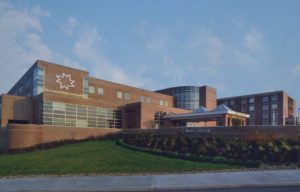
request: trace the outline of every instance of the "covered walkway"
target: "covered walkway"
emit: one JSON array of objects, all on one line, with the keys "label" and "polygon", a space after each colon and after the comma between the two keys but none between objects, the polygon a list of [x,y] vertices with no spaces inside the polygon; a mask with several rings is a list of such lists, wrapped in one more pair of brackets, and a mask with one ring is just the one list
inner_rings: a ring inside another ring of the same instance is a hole
[{"label": "covered walkway", "polygon": [[169,114],[165,116],[164,115],[164,120],[170,121],[174,124],[178,125],[179,124],[185,124],[193,122],[208,122],[215,121],[217,126],[244,126],[246,125],[246,121],[250,116],[250,115],[234,111],[225,105],[221,104],[214,109],[210,111],[209,111],[204,107],[202,106],[199,108],[190,113],[180,114]]}]

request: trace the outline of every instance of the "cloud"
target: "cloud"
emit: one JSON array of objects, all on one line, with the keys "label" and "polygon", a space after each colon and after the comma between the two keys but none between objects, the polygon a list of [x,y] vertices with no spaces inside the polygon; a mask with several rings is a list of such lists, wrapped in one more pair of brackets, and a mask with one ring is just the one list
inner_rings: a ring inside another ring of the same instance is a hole
[{"label": "cloud", "polygon": [[136,28],[137,29],[135,29],[138,36],[140,37],[144,37],[146,35],[147,29],[149,24],[147,19],[143,18],[139,21],[139,23]]},{"label": "cloud", "polygon": [[163,76],[167,77],[172,79],[172,82],[177,84],[182,82],[183,78],[186,74],[186,69],[182,67],[179,66],[181,65],[176,65],[171,57],[166,55],[163,59],[163,70],[161,71]]},{"label": "cloud", "polygon": [[296,64],[298,65],[295,65],[293,69],[291,71],[292,74],[296,76],[300,76],[300,64]]},{"label": "cloud", "polygon": [[110,61],[102,54],[101,46],[102,38],[99,34],[97,28],[94,26],[86,26],[82,31],[79,38],[74,44],[73,49],[75,54],[79,59],[80,61],[84,62],[91,73],[98,78],[104,79],[124,84],[128,84],[134,86],[140,87],[144,85],[144,82],[140,79],[136,73],[132,72],[134,75],[130,73],[130,74],[124,71],[119,67],[112,65]]},{"label": "cloud", "polygon": [[207,47],[205,51],[206,55],[208,59],[209,63],[213,64],[217,64],[221,63],[221,58],[223,50],[223,44],[221,40],[218,37],[214,36],[208,36],[206,41],[206,45]]},{"label": "cloud", "polygon": [[224,44],[222,40],[211,32],[210,29],[204,28],[202,28],[198,30],[191,35],[186,44],[186,48],[195,54],[196,54],[200,57],[199,60],[200,60],[207,65],[207,64],[212,65],[218,65],[222,63],[222,56],[224,52]]},{"label": "cloud", "polygon": [[26,38],[26,42],[27,46],[29,49],[28,51],[32,53],[35,53],[36,55],[43,56],[43,59],[50,60],[52,58],[52,54],[53,54],[49,47],[43,42],[42,37],[35,33],[29,33]]},{"label": "cloud", "polygon": [[154,33],[150,39],[146,44],[146,48],[151,51],[158,51],[165,47],[170,39],[170,35],[168,30],[160,27]]},{"label": "cloud", "polygon": [[77,57],[78,56],[80,60],[89,59],[93,59],[97,58],[99,53],[98,53],[100,42],[101,38],[102,39],[98,33],[97,28],[94,26],[85,26],[81,33],[79,38],[74,44],[74,51]]},{"label": "cloud", "polygon": [[260,34],[259,32],[255,30],[252,30],[245,35],[244,44],[250,51],[257,51],[261,52],[263,50],[264,46],[263,45],[261,32]]},{"label": "cloud", "polygon": [[44,29],[42,28],[41,18],[50,16],[49,12],[43,10],[37,6],[30,8],[16,8],[10,1],[0,1],[0,59],[1,57],[0,64],[2,70],[2,74],[0,77],[0,92],[7,92],[27,70],[33,64],[36,59],[52,59],[53,54],[49,47],[43,42],[41,35]]},{"label": "cloud", "polygon": [[245,25],[245,23],[240,19],[232,18],[231,21],[234,26],[238,29],[242,29]]},{"label": "cloud", "polygon": [[77,20],[73,17],[69,17],[67,22],[65,24],[61,25],[61,28],[62,32],[63,32],[68,35],[72,35],[74,31],[74,30],[77,26]]},{"label": "cloud", "polygon": [[241,51],[242,50],[236,49],[234,51],[233,49],[234,55],[234,57],[237,64],[246,65],[252,65],[257,63],[257,61],[250,55],[246,53]]}]

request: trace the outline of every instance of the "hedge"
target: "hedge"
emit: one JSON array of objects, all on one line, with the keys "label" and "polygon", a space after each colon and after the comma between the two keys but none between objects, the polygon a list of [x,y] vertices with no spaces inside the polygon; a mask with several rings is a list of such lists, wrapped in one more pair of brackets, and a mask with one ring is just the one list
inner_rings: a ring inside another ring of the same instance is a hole
[{"label": "hedge", "polygon": [[181,136],[173,137],[175,136],[164,136],[149,134],[133,134],[131,135],[124,135],[122,139],[126,143],[137,147],[146,148],[157,150],[175,152],[183,154],[190,154],[200,156],[198,155],[213,157],[217,156],[229,159],[233,159],[241,161],[245,161],[249,160],[254,161],[258,161],[262,163],[275,164],[298,163],[300,159],[300,138],[293,139],[289,138],[272,138],[268,137],[259,140],[251,139],[238,139],[240,138],[230,139],[216,138],[212,137],[208,138],[193,138]]},{"label": "hedge", "polygon": [[122,139],[116,140],[118,145],[125,147],[132,150],[150,153],[152,154],[170,157],[173,158],[178,158],[199,162],[221,163],[226,164],[233,165],[237,165],[251,167],[259,167],[260,163],[256,161],[252,161],[250,160],[244,161],[232,159],[229,159],[225,157],[215,156],[214,157],[208,156],[198,155],[187,153],[181,153],[170,151],[163,151],[159,149],[153,149],[149,148],[139,147],[125,143]]}]

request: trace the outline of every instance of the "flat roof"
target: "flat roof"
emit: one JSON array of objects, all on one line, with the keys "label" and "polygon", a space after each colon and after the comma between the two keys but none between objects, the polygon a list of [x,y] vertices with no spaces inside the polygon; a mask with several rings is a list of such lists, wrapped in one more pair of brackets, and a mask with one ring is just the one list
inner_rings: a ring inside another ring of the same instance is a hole
[{"label": "flat roof", "polygon": [[217,100],[222,100],[229,99],[238,98],[249,97],[253,97],[263,95],[268,95],[280,93],[286,93],[285,91],[281,90],[277,91],[267,92],[259,93],[242,95],[229,97],[217,98]]}]

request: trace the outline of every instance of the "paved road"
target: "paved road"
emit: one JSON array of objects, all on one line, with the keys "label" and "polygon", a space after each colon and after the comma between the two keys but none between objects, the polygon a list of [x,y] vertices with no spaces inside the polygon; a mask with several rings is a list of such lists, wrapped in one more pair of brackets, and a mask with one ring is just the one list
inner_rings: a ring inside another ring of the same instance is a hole
[{"label": "paved road", "polygon": [[[79,176],[57,177],[36,177],[22,178],[0,179],[0,192],[24,192],[29,191],[33,192],[38,191],[58,192],[65,191],[79,192],[84,191],[150,191],[173,190],[200,189],[212,189],[207,191],[213,191],[213,188],[220,188],[224,189],[241,187],[248,191],[256,187],[263,187],[296,186],[300,186],[300,170],[274,170],[272,171],[259,171],[237,172],[204,173],[182,174],[154,175],[136,176]],[[232,189],[228,191],[241,191],[236,189]]]},{"label": "paved road", "polygon": [[257,187],[251,188],[253,187],[247,188],[243,188],[225,189],[204,189],[186,190],[180,190],[164,191],[161,192],[298,192],[300,191],[300,187],[298,186],[294,186],[296,187]]}]

